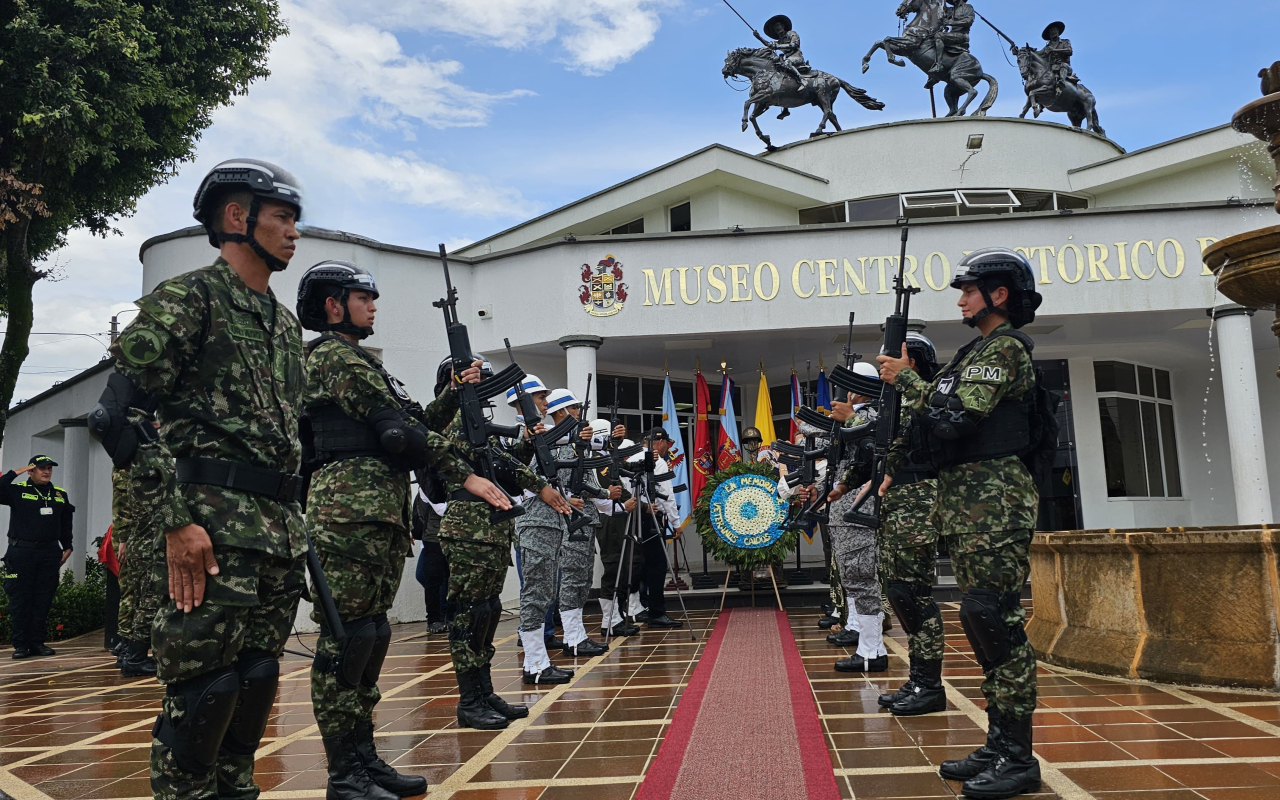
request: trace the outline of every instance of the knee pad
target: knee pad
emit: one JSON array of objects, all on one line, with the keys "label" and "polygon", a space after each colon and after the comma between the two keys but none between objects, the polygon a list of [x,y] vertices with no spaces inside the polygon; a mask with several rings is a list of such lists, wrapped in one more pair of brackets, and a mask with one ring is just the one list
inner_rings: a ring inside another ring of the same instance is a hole
[{"label": "knee pad", "polygon": [[[923,627],[925,616],[915,599],[919,596],[917,588],[904,581],[896,580],[890,580],[888,584],[886,593],[893,611],[898,618],[905,632],[909,635],[915,634]],[[931,596],[932,590],[930,586],[926,596]]]},{"label": "knee pad", "polygon": [[1002,593],[991,589],[975,588],[966,593],[962,600],[959,614],[964,631],[984,671],[991,671],[1007,661],[1012,648],[1027,641],[1022,625],[1007,626],[1003,618],[1004,612],[1018,607],[1021,598],[1017,592]]},{"label": "knee pad", "polygon": [[[344,622],[345,639],[339,643],[340,648],[337,656],[331,658],[319,653],[313,658],[313,669],[333,674],[343,689],[354,689],[359,685],[375,647],[377,635],[377,625],[374,617],[365,617]],[[327,625],[322,623],[322,635],[331,635]]]},{"label": "knee pad", "polygon": [[372,620],[375,626],[373,646],[365,665],[361,679],[361,684],[369,688],[376,687],[391,639],[391,630],[389,622],[385,613],[373,616]]},{"label": "knee pad", "polygon": [[239,675],[233,667],[229,666],[177,683],[169,684],[166,691],[170,697],[181,697],[185,701],[182,719],[176,722],[166,713],[160,714],[153,728],[153,736],[169,747],[176,763],[185,771],[195,776],[206,776],[213,770],[219,748],[231,722],[240,688]]},{"label": "knee pad", "polygon": [[234,755],[252,756],[261,742],[275,698],[279,676],[279,663],[275,656],[265,651],[250,651],[241,653],[234,667],[238,675],[240,688],[233,715],[222,744],[222,750]]},{"label": "knee pad", "polygon": [[501,621],[501,616],[503,609],[501,600],[499,596],[495,596],[490,599],[490,610],[491,614],[485,641],[486,646],[491,646],[496,636],[497,629]]},{"label": "knee pad", "polygon": [[471,605],[467,611],[470,616],[470,624],[465,627],[458,626],[456,619],[450,631],[450,641],[463,641],[477,654],[485,648],[485,641],[494,613],[489,599],[485,599]]}]

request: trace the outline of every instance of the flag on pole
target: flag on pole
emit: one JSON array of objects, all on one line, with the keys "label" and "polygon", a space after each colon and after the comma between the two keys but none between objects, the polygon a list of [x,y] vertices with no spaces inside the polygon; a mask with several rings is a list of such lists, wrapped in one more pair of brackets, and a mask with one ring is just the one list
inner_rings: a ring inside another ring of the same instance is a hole
[{"label": "flag on pole", "polygon": [[796,418],[796,413],[803,403],[801,389],[796,372],[793,367],[791,378],[791,421],[789,437],[788,441],[794,442],[799,432],[799,427]]},{"label": "flag on pole", "polygon": [[695,428],[692,469],[690,475],[690,495],[691,501],[695,506],[708,479],[715,472],[715,460],[711,451],[708,422],[710,409],[709,388],[702,373],[699,369],[695,374]]},{"label": "flag on pole", "polygon": [[829,382],[825,374],[825,370],[821,366],[817,382],[815,407],[819,412],[830,415],[831,410],[831,399]]},{"label": "flag on pole", "polygon": [[688,486],[688,466],[684,449],[684,441],[682,437],[669,375],[665,379],[663,395],[663,421],[662,426],[672,441],[668,456],[669,465],[675,476],[671,485],[676,486],[684,485],[687,489],[675,493],[674,498],[679,512],[677,521],[673,521],[673,525],[676,530],[681,529],[691,517],[692,509],[691,496]]},{"label": "flag on pole", "polygon": [[723,470],[733,463],[741,461],[740,443],[733,400],[734,381],[723,372],[720,405],[720,427],[716,452],[716,470]]},{"label": "flag on pole", "polygon": [[770,394],[765,373],[761,369],[755,415],[754,426],[760,433],[763,445],[768,448],[777,438],[773,421],[773,413]]}]

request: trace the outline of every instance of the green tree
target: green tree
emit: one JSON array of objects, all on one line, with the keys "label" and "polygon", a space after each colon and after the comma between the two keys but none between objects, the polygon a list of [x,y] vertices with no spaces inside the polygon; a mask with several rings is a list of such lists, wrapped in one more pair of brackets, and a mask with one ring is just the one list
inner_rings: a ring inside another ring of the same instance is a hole
[{"label": "green tree", "polygon": [[265,64],[271,42],[286,32],[274,0],[0,0],[0,312],[7,316],[7,328],[0,352],[0,442],[20,367],[27,356],[33,316],[32,287],[50,273],[41,260],[64,243],[67,231],[82,227],[103,236],[113,233],[112,220],[133,212],[139,197],[174,174],[180,162],[192,160],[195,144],[216,110],[247,90],[251,81],[268,75]]}]

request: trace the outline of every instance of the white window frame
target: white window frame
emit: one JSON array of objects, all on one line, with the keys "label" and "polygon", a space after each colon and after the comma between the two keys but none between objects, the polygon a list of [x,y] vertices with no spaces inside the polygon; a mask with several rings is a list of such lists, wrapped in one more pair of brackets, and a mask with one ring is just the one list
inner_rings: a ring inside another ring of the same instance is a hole
[{"label": "white window frame", "polygon": [[[965,206],[972,208],[1010,208],[1020,206],[1021,204],[1012,189],[973,189],[969,190],[957,190]],[[1008,196],[1009,203],[974,202],[969,199],[968,194],[998,194],[1003,193]]]},{"label": "white window frame", "polygon": [[[1172,398],[1175,394],[1175,377],[1172,370],[1151,364],[1121,359],[1110,358],[1091,361],[1091,365],[1104,360],[1134,366],[1135,372],[1135,380],[1140,382],[1136,370],[1143,367],[1167,373],[1169,377],[1171,399],[1166,400],[1158,396],[1158,380],[1156,397],[1119,391],[1095,391],[1095,400],[1111,398],[1130,399],[1139,403],[1150,402],[1158,406],[1163,404],[1169,406],[1172,411],[1174,440],[1177,451],[1175,460],[1180,474],[1181,494],[1175,497],[1169,495],[1163,437],[1159,435],[1163,424],[1157,409],[1157,439],[1160,449],[1159,457],[1162,485],[1165,491],[1165,496],[1145,495],[1141,496],[1107,497],[1107,502],[1138,502],[1151,501],[1182,502],[1187,500],[1186,485],[1186,471],[1182,462],[1182,448],[1176,446],[1182,438],[1180,434],[1175,402]],[[1146,447],[1145,438],[1140,438],[1144,450],[1143,471],[1149,481],[1150,476],[1146,474]],[[1104,461],[1104,482],[1105,480],[1105,443],[1102,450]],[[1141,422],[1141,405],[1139,405],[1139,419]]]}]

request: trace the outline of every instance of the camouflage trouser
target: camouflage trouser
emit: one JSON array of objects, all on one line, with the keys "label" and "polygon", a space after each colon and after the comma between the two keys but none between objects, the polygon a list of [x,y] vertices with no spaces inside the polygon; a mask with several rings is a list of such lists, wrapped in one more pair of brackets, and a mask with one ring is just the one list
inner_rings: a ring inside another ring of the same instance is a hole
[{"label": "camouflage trouser", "polygon": [[933,661],[944,659],[945,639],[941,614],[930,593],[936,577],[936,556],[938,532],[930,523],[929,518],[937,491],[936,479],[929,479],[893,486],[886,496],[882,511],[884,521],[881,530],[881,580],[887,593],[891,582],[903,582],[924,593],[910,597],[921,619],[919,631],[909,634],[909,651],[912,658]]},{"label": "camouflage trouser", "polygon": [[625,550],[630,563],[622,565],[622,587],[617,586],[619,567],[624,551],[624,543],[627,524],[629,516],[620,510],[617,514],[600,516],[602,524],[595,532],[600,551],[603,568],[600,593],[602,598],[608,598],[617,592],[624,596],[638,590],[643,572],[643,554],[638,547],[628,546]]},{"label": "camouflage trouser", "polygon": [[[279,658],[294,620],[303,583],[304,560],[214,544],[214,554],[220,573],[207,576],[203,604],[184,614],[170,599],[157,613],[152,629],[152,643],[158,667],[158,678],[167,685],[178,684],[233,664],[241,652],[264,651]],[[153,737],[150,760],[151,789],[155,800],[254,800],[260,791],[253,781],[253,755],[232,755],[220,750],[212,775],[192,774],[178,765],[169,747]],[[162,713],[176,724],[188,713],[183,697],[172,690],[162,699]],[[167,586],[167,566],[161,561],[155,579],[158,585]]]},{"label": "camouflage trouser", "polygon": [[562,545],[567,536],[563,527],[554,528],[535,525],[521,525],[517,524],[521,560],[520,625],[521,631],[537,631],[544,623],[546,612],[552,601],[556,597],[557,577],[561,564]]},{"label": "camouflage trouser", "polygon": [[567,529],[561,545],[559,607],[561,611],[581,609],[585,606],[592,582],[595,554],[592,534],[596,530],[596,526],[587,526],[576,533],[588,535],[586,541],[578,542],[570,541]]},{"label": "camouflage trouser", "polygon": [[121,638],[143,642],[150,642],[152,634],[152,624],[163,600],[167,599],[167,584],[158,581],[158,576],[166,571],[163,536],[144,538],[139,531],[135,531],[125,549],[125,554],[120,564],[120,605],[118,617],[118,633]]},{"label": "camouflage trouser", "polygon": [[[344,623],[386,612],[392,605],[401,581],[404,563],[395,558],[390,566],[361,561],[324,549],[318,549],[317,553],[340,618]],[[322,736],[336,736],[352,730],[356,724],[371,721],[373,709],[382,696],[377,686],[366,686],[362,680],[353,690],[344,688],[332,672],[312,669],[310,678],[313,712]],[[404,535],[403,529],[392,525],[371,523],[359,525],[329,525],[329,529],[337,533],[346,528],[359,528],[360,540],[386,546],[384,552],[392,552]],[[341,643],[329,633],[326,625],[317,641],[316,652],[335,659],[341,653]],[[321,622],[322,617],[317,606],[312,612],[312,621]]]},{"label": "camouflage trouser", "polygon": [[[973,589],[987,589],[1002,593],[1020,593],[1024,587],[1029,573],[1029,546],[1032,536],[1031,530],[955,534],[950,538],[949,546],[958,586],[966,594]],[[1009,628],[1013,644],[1009,656],[1004,662],[986,670],[982,690],[987,702],[1009,718],[1024,718],[1030,716],[1036,707],[1036,661],[1033,650],[1021,629],[1027,612],[1020,605],[1004,610],[1004,622]]]},{"label": "camouflage trouser", "polygon": [[880,588],[877,573],[876,533],[871,529],[859,526],[830,525],[833,548],[833,557],[839,566],[841,582],[847,603],[851,602],[856,615],[875,615],[881,611]]},{"label": "camouflage trouser", "polygon": [[484,645],[479,652],[473,648],[471,630],[473,620],[472,607],[482,601],[488,601],[500,596],[510,562],[509,548],[476,541],[441,537],[440,543],[450,569],[447,595],[449,604],[455,611],[450,633],[450,651],[456,672],[468,672],[478,669],[489,663],[496,651],[491,644]]},{"label": "camouflage trouser", "polygon": [[835,609],[833,615],[836,619],[843,621],[847,619],[848,611],[846,594],[842,583],[838,561],[833,552],[828,561],[829,598],[831,604]]}]

